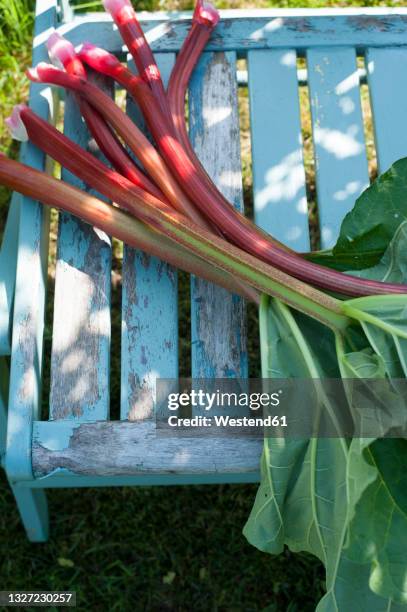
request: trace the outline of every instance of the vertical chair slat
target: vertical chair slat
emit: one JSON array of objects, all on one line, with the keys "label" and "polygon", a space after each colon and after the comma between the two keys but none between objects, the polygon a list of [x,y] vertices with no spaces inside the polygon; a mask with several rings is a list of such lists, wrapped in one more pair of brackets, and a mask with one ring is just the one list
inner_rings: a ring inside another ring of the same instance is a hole
[{"label": "vertical chair slat", "polygon": [[3,466],[4,457],[6,446],[7,418],[8,389],[9,375],[7,363],[4,357],[0,356],[0,467]]},{"label": "vertical chair slat", "polygon": [[392,163],[399,159],[407,156],[407,123],[406,119],[407,97],[407,48],[387,48],[377,49],[368,49],[366,57],[368,80],[372,108],[378,163],[380,172],[386,171]]},{"label": "vertical chair slat", "polygon": [[248,56],[248,83],[249,87],[253,172],[254,207],[256,223],[278,239],[297,251],[305,251],[309,249],[309,237],[308,216],[303,159],[297,72],[295,51],[289,49],[249,51]]},{"label": "vertical chair slat", "polygon": [[[10,479],[32,479],[31,453],[32,421],[38,417],[40,411],[44,321],[49,237],[49,211],[39,203],[23,196],[20,214],[13,322],[12,353],[11,359],[6,468]],[[36,9],[32,60],[34,65],[41,61],[47,61],[47,54],[44,42],[47,34],[56,24],[57,0],[37,0]],[[30,88],[30,107],[45,119],[52,119],[53,106],[49,87],[42,84],[32,84]],[[22,146],[21,161],[39,170],[44,170],[45,158],[42,152],[29,142]]]},{"label": "vertical chair slat", "polygon": [[369,183],[368,171],[360,97],[360,86],[356,60],[356,51],[352,48],[323,48],[309,50],[307,55],[309,87],[310,91],[314,146],[316,162],[316,176],[318,208],[321,232],[321,247],[328,248],[335,243],[343,217],[353,207],[355,200]]},{"label": "vertical chair slat", "polygon": [[[189,96],[190,106],[190,133],[192,143],[203,165],[220,190],[239,210],[243,210],[239,123],[237,101],[236,56],[234,52],[220,53],[204,53],[191,79]],[[192,373],[193,378],[215,377],[219,378],[240,377],[247,377],[248,368],[246,338],[245,302],[241,298],[196,277],[191,277]]]},{"label": "vertical chair slat", "polygon": [[16,268],[17,262],[19,221],[21,202],[21,195],[14,191],[11,199],[7,219],[6,225],[0,246],[0,355],[9,355],[11,348],[10,344],[11,338],[12,307],[14,296]]},{"label": "vertical chair slat", "polygon": [[[102,240],[91,226],[68,214],[61,213],[59,219],[55,290],[51,370],[50,419],[71,418],[83,420],[107,419],[109,412],[110,307],[111,249],[108,238]],[[67,94],[65,104],[64,133],[86,149],[90,138],[87,128],[81,118],[78,106],[72,95]],[[63,170],[63,179],[72,184],[84,188],[83,183],[67,171]],[[94,75],[94,80],[106,90],[111,91],[111,87],[101,77]]]},{"label": "vertical chair slat", "polygon": [[[162,261],[143,252],[124,246],[122,275],[123,275],[122,295],[121,378],[121,419],[140,420],[152,417],[154,407],[156,378],[178,378],[178,347],[177,272],[173,267]],[[161,54],[156,57],[164,82],[167,83],[175,58],[174,54]],[[145,127],[136,106],[129,100],[128,113],[141,128]]]}]

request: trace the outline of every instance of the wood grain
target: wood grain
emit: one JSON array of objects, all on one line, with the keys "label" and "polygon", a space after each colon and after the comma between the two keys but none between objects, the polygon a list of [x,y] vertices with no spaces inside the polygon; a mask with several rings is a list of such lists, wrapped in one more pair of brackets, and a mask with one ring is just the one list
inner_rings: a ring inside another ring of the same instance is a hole
[{"label": "wood grain", "polygon": [[[240,150],[240,133],[237,101],[236,58],[235,53],[204,53],[191,79],[189,94],[190,113],[190,135],[192,144],[202,164],[218,188],[235,207],[243,211],[243,201]],[[248,365],[246,340],[247,336],[245,302],[241,298],[197,277],[191,276],[191,300],[192,378],[212,378],[247,377]]]},{"label": "wood grain", "polygon": [[[33,462],[35,477],[42,477],[58,469],[66,469],[77,475],[100,475],[153,474],[200,474],[252,472],[258,472],[260,455],[263,441],[255,439],[236,440],[235,438],[199,437],[186,438],[182,437],[162,437],[156,434],[155,423],[148,421],[135,423],[123,422],[69,423],[61,421],[60,423],[42,423],[35,431],[35,438],[33,446]],[[55,435],[57,424],[64,429],[59,436]]]},{"label": "wood grain", "polygon": [[[101,239],[90,225],[69,214],[61,213],[59,217],[52,346],[51,363],[50,419],[70,418],[88,420],[107,418],[109,413],[110,307],[111,247],[107,240]],[[65,100],[64,133],[85,148],[89,148],[90,136],[81,116],[76,100],[68,92]],[[74,185],[89,190],[82,182],[64,169],[61,178]],[[99,76],[93,75],[92,79],[108,92],[112,92],[112,85]]]},{"label": "wood grain", "polygon": [[[39,203],[23,196],[21,203],[15,288],[10,375],[10,401],[8,407],[8,419],[6,469],[10,480],[32,479],[31,457],[32,423],[40,413],[44,322],[48,258],[49,230],[49,211]],[[42,61],[47,61],[47,53],[43,44],[44,34],[56,25],[56,0],[37,0],[32,61],[34,65]],[[49,87],[42,84],[32,84],[30,90],[30,107],[45,120],[54,121],[54,106]],[[40,170],[45,170],[45,156],[38,148],[28,142],[22,148],[20,158],[22,162]]]},{"label": "wood grain", "polygon": [[[121,418],[135,421],[153,417],[155,402],[155,382],[157,377],[166,378],[178,378],[178,292],[177,271],[165,262],[140,251],[125,246],[123,258],[121,361]],[[173,53],[156,57],[164,82],[168,80],[175,58]],[[127,103],[127,112],[140,127],[146,131],[144,122],[136,105],[129,99]],[[134,71],[134,66],[131,62],[130,66]]]},{"label": "wood grain", "polygon": [[370,94],[375,135],[375,139],[379,170],[380,174],[385,172],[391,164],[407,155],[407,123],[405,119],[407,100],[407,48],[396,49],[389,48],[387,49],[369,49],[366,58]]},{"label": "wood grain", "polygon": [[[207,46],[207,51],[235,51],[241,54],[253,49],[294,48],[302,52],[307,48],[331,46],[346,46],[361,49],[371,46],[382,46],[405,45],[407,32],[407,8],[391,9],[387,8],[377,9],[362,8],[350,9],[313,9],[273,9],[257,10],[253,9],[221,11],[221,20]],[[178,52],[189,30],[191,13],[154,13],[144,19],[142,14],[140,21],[154,52]],[[122,53],[122,43],[118,30],[113,28],[110,16],[98,13],[81,16],[77,16],[72,23],[62,25],[59,30],[76,45],[86,40],[115,53]]]}]

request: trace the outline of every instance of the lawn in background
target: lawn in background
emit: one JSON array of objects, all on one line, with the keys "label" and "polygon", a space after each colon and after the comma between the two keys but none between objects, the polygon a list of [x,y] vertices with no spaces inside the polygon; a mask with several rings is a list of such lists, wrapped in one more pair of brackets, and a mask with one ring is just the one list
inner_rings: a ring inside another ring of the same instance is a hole
[{"label": "lawn in background", "polygon": [[[187,611],[231,610],[258,611],[269,605],[269,612],[313,610],[323,591],[323,574],[320,564],[306,555],[292,555],[288,551],[276,558],[261,553],[246,543],[241,531],[250,510],[256,490],[256,485],[182,487],[52,490],[48,492],[51,521],[51,540],[45,545],[34,545],[27,542],[16,511],[13,498],[2,472],[0,472],[0,589],[19,590],[24,589],[77,590],[79,610],[152,610]],[[23,71],[30,61],[34,1],[30,0],[0,0],[0,150],[15,157],[19,151],[9,138],[3,122],[14,104],[25,101],[29,90]],[[280,2],[227,0],[217,3],[218,8],[287,7],[403,6],[403,1],[312,1],[284,0]],[[192,2],[148,0],[136,4],[144,10],[191,9]],[[9,193],[0,187],[0,236],[6,217]],[[100,2],[79,2],[78,9],[97,9]],[[51,331],[48,325],[45,334],[45,352],[49,352]],[[112,377],[118,378],[119,359],[112,362]],[[52,293],[52,277],[49,283]],[[182,324],[186,329],[187,319]]]}]

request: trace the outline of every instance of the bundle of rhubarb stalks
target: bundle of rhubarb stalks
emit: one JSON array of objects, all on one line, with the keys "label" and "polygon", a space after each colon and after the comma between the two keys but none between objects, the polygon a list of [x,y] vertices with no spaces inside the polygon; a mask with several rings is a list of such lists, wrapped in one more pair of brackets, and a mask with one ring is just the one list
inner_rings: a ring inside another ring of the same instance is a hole
[{"label": "bundle of rhubarb stalks", "polygon": [[[111,165],[107,165],[66,137],[24,105],[17,105],[7,122],[15,139],[30,141],[95,190],[113,202],[112,206],[77,189],[4,157],[0,160],[0,182],[45,204],[68,211],[130,245],[140,248],[180,268],[214,282],[252,301],[259,302],[260,292],[277,297],[286,303],[337,328],[347,326],[349,317],[346,305],[321,290],[345,297],[385,294],[401,294],[407,291],[406,286],[353,277],[310,261],[287,248],[238,212],[216,187],[195,155],[188,137],[185,114],[185,95],[192,72],[219,18],[217,11],[209,4],[199,0],[193,15],[191,28],[178,55],[166,91],[153,55],[129,0],[105,0],[105,7],[110,13],[136,65],[138,74],[134,74],[112,54],[85,42],[78,51],[55,31],[46,42],[53,64],[42,63],[26,72],[30,80],[63,88],[74,94],[90,133]],[[143,114],[154,141],[150,141],[109,96],[87,79],[86,66],[112,79],[129,93]]]},{"label": "bundle of rhubarb stalks", "polygon": [[[407,160],[400,160],[359,198],[353,210],[345,217],[337,245],[329,253],[297,254],[263,231],[237,211],[212,182],[190,145],[185,116],[185,100],[189,79],[219,19],[216,9],[202,0],[198,0],[188,34],[177,57],[167,89],[163,85],[159,69],[129,0],[105,0],[105,7],[111,15],[137,68],[135,75],[112,54],[85,42],[78,50],[54,31],[47,43],[52,64],[41,63],[27,72],[29,79],[64,89],[73,94],[89,131],[103,153],[106,163],[86,151],[24,105],[18,105],[7,122],[15,138],[31,142],[113,204],[17,162],[0,155],[0,183],[41,202],[76,215],[109,235],[259,304],[263,376],[284,378],[377,378],[391,381],[407,378],[407,325],[406,296],[407,208],[403,194],[407,192]],[[336,440],[266,440],[262,463],[262,481],[252,514],[244,531],[249,540],[261,549],[277,553],[287,544],[294,550],[307,550],[322,559],[327,569],[327,594],[320,604],[322,610],[386,610],[407,602],[403,579],[406,569],[399,554],[407,540],[407,513],[401,475],[407,473],[405,440],[344,439],[339,432]],[[87,78],[87,67],[113,80],[132,97],[142,113],[152,137],[151,142],[113,100]],[[335,406],[321,397],[336,427]],[[386,517],[387,542],[382,542],[380,517]],[[369,510],[379,503],[377,516]],[[386,493],[385,480],[392,495]]]}]

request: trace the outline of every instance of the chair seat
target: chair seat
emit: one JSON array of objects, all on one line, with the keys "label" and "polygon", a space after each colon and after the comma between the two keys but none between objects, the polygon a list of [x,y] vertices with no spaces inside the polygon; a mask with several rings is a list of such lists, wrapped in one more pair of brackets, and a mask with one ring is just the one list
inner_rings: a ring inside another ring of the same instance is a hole
[{"label": "chair seat", "polygon": [[[332,11],[226,11],[194,73],[188,95],[190,137],[195,150],[217,186],[238,209],[243,208],[240,124],[250,124],[250,141],[244,140],[247,177],[252,169],[254,215],[256,223],[299,252],[310,249],[309,209],[316,206],[307,190],[303,151],[307,149],[307,170],[316,174],[318,220],[312,219],[313,231],[320,232],[322,249],[333,245],[342,219],[369,181],[364,118],[361,102],[360,75],[365,64],[380,172],[406,153],[407,123],[404,119],[407,94],[407,10],[360,10]],[[112,418],[110,407],[112,327],[112,247],[109,239],[70,215],[59,215],[48,420],[42,420],[39,415],[46,269],[49,230],[47,215],[41,205],[22,199],[12,345],[7,462],[9,477],[13,482],[50,484],[56,475],[68,473],[77,479],[156,474],[200,474],[203,480],[217,474],[241,474],[243,480],[257,474],[262,442],[255,440],[210,437],[206,439],[164,438],[154,435],[155,381],[159,378],[179,378],[179,294],[177,269],[128,247],[123,247],[120,355],[120,418]],[[248,328],[245,301],[199,279],[190,278],[191,378],[248,377],[248,338],[259,332],[255,327]],[[56,0],[38,0],[33,63],[45,60],[44,35],[54,24],[76,45],[86,39],[123,57],[121,41],[109,18],[100,14],[78,16],[61,24],[56,21]],[[168,15],[156,14],[143,21],[166,82],[190,23],[186,15],[178,14],[170,24]],[[92,146],[72,96],[66,95],[64,107],[64,132],[85,147]],[[36,84],[31,91],[31,106],[38,114],[53,119],[48,88]],[[246,60],[248,76],[247,88],[238,96],[237,72],[238,60]],[[41,153],[28,144],[23,159],[39,169],[45,166]],[[297,71],[299,58],[306,67],[307,81],[301,91]],[[137,108],[127,99],[127,112],[143,128]],[[92,76],[111,96],[117,95],[108,81]],[[81,183],[64,171],[64,181]]]}]

